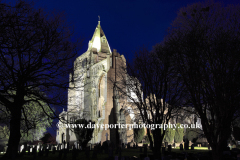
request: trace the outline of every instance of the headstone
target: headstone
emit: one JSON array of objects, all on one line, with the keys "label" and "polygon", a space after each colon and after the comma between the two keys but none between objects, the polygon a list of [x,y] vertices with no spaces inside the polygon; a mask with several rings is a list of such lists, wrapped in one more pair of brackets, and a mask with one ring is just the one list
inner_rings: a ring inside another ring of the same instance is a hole
[{"label": "headstone", "polygon": [[56,149],[57,149],[58,152],[60,149],[60,144],[58,144]]},{"label": "headstone", "polygon": [[194,150],[194,144],[191,145],[191,150]]},{"label": "headstone", "polygon": [[24,147],[24,145],[21,145],[20,150],[20,152],[22,152]]},{"label": "headstone", "polygon": [[183,144],[180,144],[180,150],[183,150]]},{"label": "headstone", "polygon": [[77,142],[74,142],[74,145],[77,150],[78,148]]},{"label": "headstone", "polygon": [[66,141],[64,139],[63,143],[63,147],[65,150],[66,146]]},{"label": "headstone", "polygon": [[189,150],[189,140],[187,140],[189,139],[185,140],[184,147],[185,150]]},{"label": "headstone", "polygon": [[172,146],[170,145],[168,145],[168,152],[171,152],[172,148]]}]

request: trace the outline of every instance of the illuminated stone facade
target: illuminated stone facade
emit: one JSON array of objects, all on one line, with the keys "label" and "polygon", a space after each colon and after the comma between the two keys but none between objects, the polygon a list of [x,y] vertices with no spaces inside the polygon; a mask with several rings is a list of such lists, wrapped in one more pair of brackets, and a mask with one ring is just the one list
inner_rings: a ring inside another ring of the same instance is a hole
[{"label": "illuminated stone facade", "polygon": [[[116,78],[115,74],[120,66],[126,66],[126,61],[124,56],[119,54],[115,49],[111,50],[105,35],[100,25],[100,21],[99,21],[93,36],[88,45],[88,50],[80,56],[74,61],[74,72],[70,74],[68,96],[68,110],[61,113],[60,116],[67,123],[74,123],[75,120],[80,119],[85,119],[93,121],[100,126],[102,124],[113,124],[124,123],[129,124],[133,122],[132,116],[125,110],[120,108],[120,104],[123,104],[126,98],[119,99],[115,94],[113,82]],[[127,143],[133,141],[133,131],[128,129],[100,129],[94,129],[93,139],[89,142],[93,144],[109,140],[116,144],[119,138],[120,143]],[[57,135],[56,139],[58,143],[62,143],[64,141],[72,143],[77,141],[72,129],[65,128],[61,128],[57,131]],[[60,120],[59,122],[60,126],[62,123]]]}]

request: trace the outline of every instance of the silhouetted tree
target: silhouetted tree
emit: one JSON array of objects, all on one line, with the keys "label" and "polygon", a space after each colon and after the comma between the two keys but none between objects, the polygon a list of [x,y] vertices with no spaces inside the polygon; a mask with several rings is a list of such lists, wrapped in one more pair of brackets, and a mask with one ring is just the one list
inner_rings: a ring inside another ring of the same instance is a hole
[{"label": "silhouetted tree", "polygon": [[[121,71],[117,73],[118,80],[115,82],[119,95],[126,96],[129,102],[133,103],[132,107],[134,111],[135,115],[135,120],[139,120],[148,125],[155,124],[168,124],[169,121],[177,111],[177,107],[180,103],[181,98],[183,93],[181,87],[181,80],[177,72],[174,71],[173,65],[173,60],[172,55],[167,53],[163,48],[164,47],[160,44],[154,47],[153,51],[150,52],[145,49],[142,49],[136,52],[132,63],[128,63],[126,68],[121,69],[126,71]],[[160,150],[163,139],[164,138],[165,130],[159,126],[156,129],[152,130],[147,129],[147,135],[152,149],[155,157],[159,159],[161,157]],[[123,77],[127,75],[127,79]],[[151,134],[153,135],[153,140],[151,135]]]},{"label": "silhouetted tree", "polygon": [[49,133],[45,133],[43,137],[39,139],[44,143],[42,144],[51,143],[53,140],[54,142],[54,140],[51,134]]},{"label": "silhouetted tree", "polygon": [[240,96],[240,53],[240,32],[239,28],[240,24],[240,5],[235,6],[231,5],[226,7],[223,4],[210,2],[205,3],[196,3],[187,7],[180,9],[177,17],[169,30],[169,34],[165,40],[165,45],[171,52],[175,54],[175,65],[184,82],[185,87],[188,92],[189,105],[194,107],[197,112],[197,115],[200,117],[204,133],[212,149],[213,160],[222,160],[222,153],[227,145],[227,141],[231,133],[231,123],[239,116]]},{"label": "silhouetted tree", "polygon": [[23,106],[29,103],[34,102],[47,115],[51,118],[55,117],[49,114],[45,110],[42,102],[47,105],[53,114],[52,106],[61,106],[66,105],[65,101],[64,92],[68,85],[68,79],[67,75],[69,74],[69,61],[72,62],[76,54],[76,44],[70,41],[71,34],[63,19],[61,14],[54,14],[50,15],[44,12],[40,9],[38,10],[34,9],[31,5],[23,1],[19,1],[13,6],[3,3],[0,4],[0,59],[0,105],[4,106],[10,114],[10,133],[7,151],[4,157],[8,159],[12,156],[13,160],[18,152],[18,146],[21,136],[20,129],[22,121],[25,123],[26,129],[30,129],[32,126],[28,124],[27,115],[27,111]]}]

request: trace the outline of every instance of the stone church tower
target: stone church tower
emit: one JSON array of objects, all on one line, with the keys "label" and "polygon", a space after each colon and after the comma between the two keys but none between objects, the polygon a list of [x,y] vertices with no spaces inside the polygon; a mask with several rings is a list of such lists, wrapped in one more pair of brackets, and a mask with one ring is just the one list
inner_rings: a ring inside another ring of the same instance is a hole
[{"label": "stone church tower", "polygon": [[[124,104],[124,101],[128,101],[125,97],[120,98],[116,95],[117,91],[114,88],[114,83],[117,79],[116,73],[118,73],[118,69],[123,66],[126,66],[126,60],[124,56],[119,54],[115,49],[111,50],[106,37],[100,25],[100,21],[99,21],[92,38],[89,42],[87,51],[77,58],[74,62],[74,71],[70,74],[68,94],[68,107],[67,111],[63,111],[60,115],[65,123],[73,123],[78,119],[83,119],[95,121],[95,124],[101,125],[109,124],[107,125],[120,123],[129,124],[134,122],[128,111],[121,109],[120,104]],[[133,141],[133,131],[128,129],[108,129],[94,128],[93,137],[89,143],[97,143],[109,140],[115,143],[127,143]],[[58,143],[62,143],[64,140],[67,142],[73,143],[77,141],[72,129],[62,127],[57,130],[57,135],[56,139]],[[60,126],[62,123],[60,120],[59,122]]]}]

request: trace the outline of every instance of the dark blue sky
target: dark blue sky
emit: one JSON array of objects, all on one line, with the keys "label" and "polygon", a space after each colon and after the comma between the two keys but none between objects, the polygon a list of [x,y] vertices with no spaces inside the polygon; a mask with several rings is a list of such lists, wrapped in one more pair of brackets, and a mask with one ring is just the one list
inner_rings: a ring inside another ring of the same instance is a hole
[{"label": "dark blue sky", "polygon": [[[170,26],[172,21],[176,18],[178,9],[202,0],[35,0],[35,8],[44,8],[48,12],[53,10],[65,12],[66,19],[75,30],[74,36],[85,38],[85,42],[83,47],[79,54],[80,55],[86,51],[88,42],[92,37],[95,29],[98,23],[98,14],[101,18],[101,25],[109,43],[111,49],[116,49],[120,54],[124,54],[126,58],[133,58],[133,52],[144,45],[150,50],[157,43],[161,42],[166,34],[166,29]],[[225,4],[239,4],[239,0],[227,0],[217,1],[215,2],[222,2]],[[5,0],[6,3],[10,2],[14,3],[16,0]],[[52,129],[48,130],[53,134],[57,134]]]},{"label": "dark blue sky", "polygon": [[[153,45],[162,41],[167,29],[176,17],[179,9],[188,5],[200,1],[198,0],[34,0],[36,8],[39,7],[44,8],[48,11],[56,10],[65,12],[67,21],[75,28],[75,37],[85,37],[85,44],[79,55],[86,51],[88,42],[91,38],[98,23],[98,14],[101,18],[101,25],[110,45],[111,49],[116,49],[120,54],[124,54],[126,58],[128,57],[132,57],[133,51],[144,45],[150,50]],[[222,0],[223,4],[238,4],[240,0]],[[16,0],[8,0],[5,2],[13,2]]]}]

